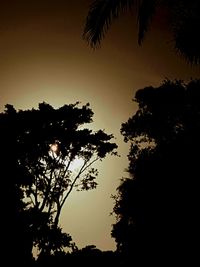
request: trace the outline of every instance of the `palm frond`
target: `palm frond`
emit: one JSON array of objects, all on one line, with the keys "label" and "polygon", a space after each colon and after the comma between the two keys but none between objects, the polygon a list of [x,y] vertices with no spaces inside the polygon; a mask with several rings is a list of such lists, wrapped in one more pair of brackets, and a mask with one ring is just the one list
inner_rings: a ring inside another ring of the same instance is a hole
[{"label": "palm frond", "polygon": [[90,46],[94,48],[98,46],[103,38],[104,38],[105,34],[109,28],[113,20],[114,19],[118,17],[121,13],[132,8],[130,7],[137,1],[135,0],[95,0],[91,5],[87,16],[83,34],[83,39],[87,40]]},{"label": "palm frond", "polygon": [[172,30],[174,37],[175,49],[179,54],[185,58],[188,63],[198,65],[200,64],[200,41],[199,37],[200,25],[200,1],[191,0],[183,4],[180,0],[173,10],[172,17]]},{"label": "palm frond", "polygon": [[200,29],[200,18],[198,21],[194,21],[190,20],[191,21],[187,21],[181,27],[174,32],[174,36],[175,48],[178,53],[179,54],[185,58],[188,63],[198,65],[200,64],[200,40],[198,35],[200,35],[198,33]]},{"label": "palm frond", "polygon": [[155,13],[157,5],[158,5],[157,0],[142,0],[140,6],[139,5],[138,16],[138,42],[140,46],[142,42],[143,42],[145,34],[148,31],[150,22],[151,22],[152,18]]}]

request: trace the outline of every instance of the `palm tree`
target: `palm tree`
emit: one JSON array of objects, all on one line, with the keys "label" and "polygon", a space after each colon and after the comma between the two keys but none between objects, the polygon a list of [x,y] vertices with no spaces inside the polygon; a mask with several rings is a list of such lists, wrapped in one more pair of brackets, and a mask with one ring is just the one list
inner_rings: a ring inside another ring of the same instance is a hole
[{"label": "palm tree", "polygon": [[144,39],[145,34],[149,29],[150,24],[153,17],[156,13],[158,8],[161,8],[167,10],[169,21],[169,25],[173,34],[174,46],[176,51],[181,55],[189,62],[195,64],[200,64],[200,42],[198,37],[198,33],[200,28],[200,0],[122,0],[94,0],[90,6],[85,25],[83,35],[83,37],[93,49],[99,46],[107,31],[111,25],[113,20],[119,17],[123,13],[129,11],[134,7],[136,10],[138,26],[138,42],[140,46]]}]

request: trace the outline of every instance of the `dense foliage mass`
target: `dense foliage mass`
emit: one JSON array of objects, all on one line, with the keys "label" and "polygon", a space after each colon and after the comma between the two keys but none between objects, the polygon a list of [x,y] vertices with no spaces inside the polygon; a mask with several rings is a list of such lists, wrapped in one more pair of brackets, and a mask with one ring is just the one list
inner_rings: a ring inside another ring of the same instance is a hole
[{"label": "dense foliage mass", "polygon": [[200,80],[195,80],[185,84],[180,81],[171,82],[167,80],[160,86],[156,88],[152,87],[147,87],[137,91],[134,99],[138,104],[138,110],[127,122],[122,124],[121,131],[126,141],[131,143],[129,158],[129,165],[128,170],[130,178],[122,179],[121,184],[118,188],[118,193],[115,197],[115,203],[114,212],[117,217],[117,223],[113,225],[112,236],[116,239],[118,251],[122,253],[128,258],[136,262],[146,261],[159,264],[174,263],[178,264],[182,262],[195,262],[197,255],[196,243],[198,239],[198,232],[199,218],[198,214],[199,206],[199,167],[200,161],[199,157],[200,145],[199,141],[200,131]]},{"label": "dense foliage mass", "polygon": [[75,247],[69,234],[63,233],[59,225],[59,219],[62,208],[69,195],[74,189],[79,190],[87,190],[94,189],[97,185],[96,178],[99,172],[93,166],[94,163],[104,158],[109,154],[116,154],[117,144],[110,142],[113,136],[107,134],[101,130],[95,132],[83,126],[91,122],[93,113],[88,104],[84,106],[80,107],[76,104],[68,105],[55,109],[47,103],[40,103],[38,109],[16,111],[13,106],[7,105],[5,111],[0,114],[0,131],[2,143],[1,150],[1,157],[2,171],[1,173],[3,190],[2,194],[3,212],[3,219],[4,225],[1,229],[6,232],[4,249],[16,257],[16,262],[30,264],[32,257],[32,253],[33,247],[37,247],[39,253],[39,257],[44,257],[44,255],[51,255],[59,251],[63,251],[64,247]]}]

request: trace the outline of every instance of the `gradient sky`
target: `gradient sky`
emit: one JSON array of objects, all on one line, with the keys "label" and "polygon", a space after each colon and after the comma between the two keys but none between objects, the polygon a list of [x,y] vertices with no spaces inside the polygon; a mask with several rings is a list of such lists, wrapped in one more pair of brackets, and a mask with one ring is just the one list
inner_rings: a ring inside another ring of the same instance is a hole
[{"label": "gradient sky", "polygon": [[5,103],[13,104],[18,109],[36,108],[39,102],[45,101],[55,107],[79,101],[83,104],[89,102],[94,113],[93,129],[104,129],[109,133],[114,133],[121,158],[109,157],[99,164],[98,189],[88,192],[72,193],[65,205],[61,218],[61,226],[63,230],[71,234],[79,248],[93,244],[103,250],[115,249],[115,242],[110,236],[111,226],[115,221],[115,217],[109,215],[113,207],[113,201],[110,194],[114,194],[121,178],[127,176],[125,169],[128,163],[126,156],[128,152],[128,146],[123,141],[120,131],[121,123],[126,121],[135,111],[137,107],[132,99],[136,90],[150,85],[157,86],[164,78],[189,80],[191,78],[199,78],[200,71],[199,67],[192,67],[176,55],[173,49],[172,37],[168,32],[164,21],[160,15],[154,22],[152,29],[147,35],[144,43],[140,48],[137,44],[137,39],[135,19],[129,14],[123,16],[113,24],[102,44],[100,49],[93,51],[81,38],[85,19],[90,1],[86,0],[67,1],[59,0],[2,1],[0,9],[0,111],[4,110]]}]

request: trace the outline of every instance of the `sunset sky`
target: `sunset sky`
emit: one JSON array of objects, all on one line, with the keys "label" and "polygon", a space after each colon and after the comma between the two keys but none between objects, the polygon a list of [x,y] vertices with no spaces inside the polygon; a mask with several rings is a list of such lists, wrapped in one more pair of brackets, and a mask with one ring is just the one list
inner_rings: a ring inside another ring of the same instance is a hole
[{"label": "sunset sky", "polygon": [[0,112],[4,110],[5,103],[13,104],[16,109],[37,108],[38,103],[45,101],[55,107],[80,101],[82,105],[89,102],[94,113],[93,129],[104,129],[108,133],[113,133],[119,147],[118,151],[121,157],[108,157],[102,162],[98,164],[99,174],[98,181],[99,185],[97,189],[89,192],[82,192],[72,193],[65,205],[61,219],[61,227],[72,236],[79,248],[93,244],[103,250],[115,250],[115,243],[110,234],[112,225],[115,221],[114,216],[110,216],[113,206],[111,195],[115,194],[121,178],[126,176],[128,145],[124,143],[120,131],[121,123],[126,121],[136,110],[137,106],[132,100],[136,90],[150,85],[157,86],[164,78],[189,80],[191,78],[200,78],[200,71],[199,67],[190,66],[181,58],[176,55],[173,49],[172,37],[168,31],[163,18],[158,16],[146,37],[143,45],[139,47],[137,43],[136,22],[133,14],[126,14],[114,23],[103,41],[100,49],[92,50],[82,38],[82,34],[90,0],[78,0],[74,1],[60,0],[31,0],[27,1],[16,0],[10,1],[2,0],[0,8]]}]

